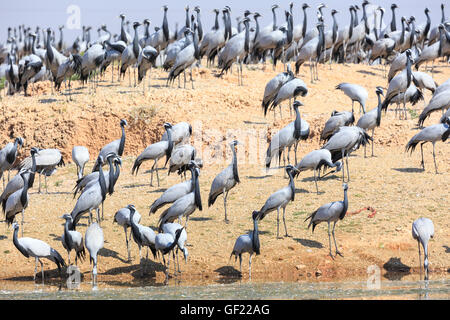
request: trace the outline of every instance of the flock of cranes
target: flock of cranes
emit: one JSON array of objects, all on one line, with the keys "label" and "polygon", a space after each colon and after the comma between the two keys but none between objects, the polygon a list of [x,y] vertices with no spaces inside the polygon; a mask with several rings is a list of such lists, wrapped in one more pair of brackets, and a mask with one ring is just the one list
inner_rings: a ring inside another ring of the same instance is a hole
[{"label": "flock of cranes", "polygon": [[[7,43],[0,46],[0,58],[5,57],[0,69],[8,83],[8,93],[13,94],[23,89],[26,96],[28,84],[45,79],[53,80],[56,90],[67,79],[78,73],[80,81],[89,82],[89,92],[95,92],[99,77],[109,66],[113,77],[116,63],[119,79],[129,71],[131,87],[131,68],[138,69],[138,82],[145,79],[147,71],[156,65],[157,58],[168,73],[167,86],[183,74],[186,87],[186,72],[190,72],[190,79],[194,90],[192,71],[203,57],[211,67],[217,57],[220,76],[229,71],[235,62],[238,66],[238,83],[243,86],[243,64],[265,63],[270,58],[275,68],[278,60],[285,65],[285,69],[266,84],[261,103],[264,115],[278,107],[282,117],[282,103],[287,104],[291,115],[294,109],[295,119],[273,135],[266,151],[265,167],[269,170],[276,157],[279,164],[283,154],[285,175],[289,184],[269,195],[260,209],[252,211],[253,231],[237,238],[230,257],[239,257],[241,270],[243,253],[249,253],[250,276],[252,254],[260,255],[259,224],[271,211],[277,211],[277,238],[281,238],[279,230],[280,212],[282,208],[285,236],[289,237],[285,216],[286,206],[295,199],[295,179],[304,171],[313,170],[316,192],[320,195],[317,181],[322,170],[342,171],[344,200],[325,203],[307,217],[312,230],[321,222],[328,223],[329,253],[333,259],[331,239],[333,234],[336,255],[340,255],[335,236],[335,224],[346,216],[349,203],[347,192],[350,182],[349,156],[363,145],[366,158],[366,144],[373,143],[374,129],[381,126],[382,112],[395,102],[400,116],[400,105],[403,104],[403,118],[407,118],[406,105],[423,99],[423,90],[430,90],[432,96],[419,118],[420,132],[413,136],[405,148],[412,151],[420,143],[423,169],[423,144],[431,141],[436,174],[435,142],[448,140],[450,132],[450,98],[450,79],[440,85],[435,82],[430,74],[413,70],[422,64],[450,54],[450,32],[442,4],[442,20],[435,28],[431,24],[429,9],[425,9],[426,22],[416,26],[416,17],[401,17],[401,30],[397,30],[395,11],[399,7],[393,3],[391,24],[385,26],[383,20],[385,9],[363,0],[361,7],[350,5],[350,25],[338,27],[335,16],[339,11],[331,9],[332,29],[325,30],[325,3],[317,7],[317,25],[307,30],[307,4],[302,4],[303,24],[294,24],[293,2],[285,12],[285,24],[278,25],[276,10],[279,6],[272,6],[273,22],[264,28],[259,25],[260,13],[245,11],[236,28],[232,27],[230,6],[215,10],[215,23],[210,32],[202,28],[200,7],[195,7],[196,16],[190,14],[186,6],[186,24],[179,30],[170,30],[168,24],[168,7],[164,6],[163,23],[151,34],[149,30],[150,20],[144,20],[145,32],[143,36],[137,32],[142,23],[133,22],[133,37],[126,30],[125,14],[120,14],[121,24],[120,35],[113,36],[104,24],[100,27],[98,40],[90,41],[90,27],[83,27],[83,34],[69,48],[64,45],[61,27],[59,43],[50,28],[42,30],[42,40],[38,29],[34,32],[22,25],[17,36],[15,29],[9,29]],[[192,128],[188,122],[163,123],[165,131],[160,140],[147,146],[136,159],[131,174],[138,174],[141,164],[152,159],[150,186],[155,172],[160,185],[158,162],[164,158],[164,169],[178,173],[185,180],[164,191],[150,206],[149,215],[161,210],[156,230],[140,224],[141,216],[133,204],[118,210],[113,220],[124,228],[127,251],[129,260],[131,235],[138,246],[142,264],[141,247],[150,249],[155,259],[160,254],[166,266],[165,255],[169,254],[167,273],[171,254],[179,272],[178,249],[188,261],[187,234],[189,217],[197,210],[203,210],[200,188],[200,173],[204,164],[191,144]],[[119,178],[126,141],[126,118],[119,123],[123,135],[102,148],[95,160],[92,172],[85,175],[84,168],[90,158],[88,148],[74,145],[71,157],[77,167],[77,178],[74,189],[74,197],[78,197],[73,209],[61,217],[64,221],[62,245],[67,251],[69,265],[71,250],[76,252],[75,263],[85,258],[85,248],[89,251],[94,284],[97,277],[97,256],[105,241],[102,226],[104,201],[114,193],[114,188]],[[336,85],[336,89],[352,99],[352,110],[333,111],[320,134],[323,145],[297,161],[298,144],[310,138],[310,124],[301,117],[302,102],[298,100],[310,93],[306,83],[298,77],[299,69],[305,62],[309,63],[312,83],[319,80],[317,63],[339,63],[379,63],[390,67],[386,85],[380,84],[376,89],[378,106],[366,112],[368,91],[358,84],[344,82]],[[18,238],[17,214],[22,213],[21,230],[23,234],[24,213],[28,206],[28,190],[33,187],[35,173],[39,174],[39,194],[41,190],[41,175],[47,180],[64,161],[58,149],[30,148],[30,155],[14,167],[19,147],[24,146],[24,139],[18,137],[0,150],[0,174],[3,178],[2,206],[6,222],[13,225],[15,246],[24,256],[36,258],[35,276],[41,258],[51,259],[60,269],[67,265],[59,253],[40,239]],[[212,181],[208,198],[208,207],[213,206],[219,196],[223,196],[224,220],[228,223],[227,195],[240,181],[237,156],[239,141],[230,142],[232,161]],[[428,276],[428,239],[434,235],[434,227],[430,219],[422,218],[413,222],[413,237],[423,246],[425,255],[424,267]],[[424,122],[431,113],[442,110],[440,123],[423,128]],[[81,218],[88,213],[90,225],[83,236],[76,228]],[[358,121],[355,126],[354,101],[360,105]],[[17,175],[9,180],[9,171],[14,168],[18,170]],[[289,152],[293,146],[295,164],[291,164]],[[5,186],[4,174],[7,170],[9,183]],[[362,19],[357,18],[359,9],[364,13]],[[218,22],[222,11],[223,28]],[[437,49],[436,55],[428,54],[433,48]],[[97,215],[95,223],[92,215],[94,210]],[[249,26],[253,16],[255,27]],[[295,63],[295,74],[291,68],[291,63]],[[185,177],[188,170],[190,174],[190,181]]]},{"label": "flock of cranes", "polygon": [[[98,29],[98,39],[91,39],[91,26],[83,26],[82,33],[71,45],[66,44],[63,37],[63,26],[59,27],[59,41],[52,28],[33,28],[22,25],[17,28],[8,28],[7,42],[0,44],[0,78],[5,77],[10,95],[22,90],[26,96],[28,85],[38,81],[52,80],[55,88],[60,91],[62,82],[69,78],[68,90],[70,95],[70,82],[76,74],[83,83],[89,82],[89,92],[95,93],[99,78],[110,67],[113,82],[116,64],[118,80],[122,79],[128,70],[130,87],[132,68],[135,87],[138,82],[143,82],[143,90],[145,94],[145,77],[158,60],[168,73],[167,86],[177,79],[180,88],[180,75],[184,74],[184,88],[186,88],[186,71],[190,74],[191,85],[194,90],[193,68],[200,65],[202,59],[206,58],[207,66],[213,66],[217,57],[218,77],[229,71],[234,63],[238,64],[238,83],[243,86],[243,64],[256,64],[271,59],[274,68],[279,60],[286,66],[294,62],[296,75],[305,62],[309,63],[312,82],[319,80],[317,63],[352,63],[364,63],[390,65],[388,78],[390,83],[396,72],[403,69],[406,60],[405,51],[411,49],[412,63],[416,68],[450,54],[450,21],[446,20],[444,3],[440,8],[443,15],[439,24],[432,24],[429,7],[424,10],[424,23],[415,23],[420,17],[401,17],[401,29],[397,25],[396,12],[399,8],[395,3],[391,5],[392,17],[389,25],[384,20],[385,9],[366,0],[359,5],[349,5],[350,24],[342,26],[337,23],[336,14],[345,14],[334,9],[330,11],[332,23],[325,23],[327,4],[320,4],[317,8],[313,25],[308,27],[308,9],[312,9],[305,2],[301,7],[303,22],[296,24],[294,3],[290,3],[281,24],[277,18],[278,5],[272,5],[272,23],[266,26],[259,26],[260,13],[245,10],[243,17],[237,17],[237,27],[232,27],[231,8],[227,5],[221,10],[215,8],[215,22],[211,30],[204,29],[201,19],[201,9],[197,5],[191,15],[189,6],[185,6],[186,18],[184,26],[178,30],[169,29],[168,6],[163,6],[163,18],[161,26],[156,26],[152,34],[150,30],[151,20],[145,19],[142,23],[125,21],[126,16],[120,13],[120,32],[113,35],[104,23]],[[351,93],[344,85],[340,90]],[[222,26],[218,20],[222,12]],[[362,12],[362,20],[358,16],[358,11]],[[138,31],[143,25],[144,31]]]}]

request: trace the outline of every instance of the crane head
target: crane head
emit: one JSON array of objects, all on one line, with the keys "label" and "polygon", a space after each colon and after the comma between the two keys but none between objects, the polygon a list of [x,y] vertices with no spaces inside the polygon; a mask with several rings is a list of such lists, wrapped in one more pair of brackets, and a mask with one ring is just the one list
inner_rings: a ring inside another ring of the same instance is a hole
[{"label": "crane head", "polygon": [[301,101],[295,100],[293,103],[293,105],[294,109],[299,107],[304,105],[302,104],[304,103],[299,102]]},{"label": "crane head", "polygon": [[253,211],[252,214],[252,219],[254,220],[258,219],[259,212],[257,211]]},{"label": "crane head", "polygon": [[15,221],[12,225],[13,230],[15,230],[19,228],[19,224],[16,222]]},{"label": "crane head", "polygon": [[346,191],[348,190],[348,184],[347,183],[343,183],[343,190]]},{"label": "crane head", "polygon": [[342,162],[338,161],[334,164],[336,164],[336,172],[340,172],[342,168]]},{"label": "crane head", "polygon": [[198,13],[200,13],[200,7],[199,6],[195,6],[194,11]]},{"label": "crane head", "polygon": [[273,6],[272,4],[271,10],[273,11],[278,8],[280,7],[276,4],[274,4]]},{"label": "crane head", "polygon": [[119,165],[122,166],[122,161],[120,157],[116,155],[113,160],[114,163]]},{"label": "crane head", "polygon": [[327,8],[326,4],[322,3],[318,5],[317,9],[319,10],[323,8]]},{"label": "crane head", "polygon": [[167,123],[163,123],[165,124],[163,125],[166,130],[173,127],[172,126],[170,123],[166,122]]},{"label": "crane head", "polygon": [[290,173],[288,172],[294,171],[298,173],[300,172],[297,168],[289,164],[290,165],[287,165],[285,169],[288,174]]},{"label": "crane head", "polygon": [[61,218],[67,221],[67,220],[72,221],[72,217],[71,214],[67,213],[63,214],[60,218]]},{"label": "crane head", "polygon": [[24,142],[23,138],[22,137],[18,137],[15,139],[20,146],[23,146]]},{"label": "crane head", "polygon": [[394,3],[391,5],[391,9],[395,9],[399,7]]},{"label": "crane head", "polygon": [[135,29],[141,25],[141,23],[139,22],[134,22],[133,25],[134,30]]},{"label": "crane head", "polygon": [[188,250],[185,246],[182,251],[183,251],[183,255],[185,260],[185,262],[187,262],[188,254],[189,256]]},{"label": "crane head", "polygon": [[427,8],[426,7],[424,11],[426,15],[428,13],[431,11]]},{"label": "crane head", "polygon": [[334,15],[337,13],[339,13],[339,11],[334,9],[332,9],[331,14]]},{"label": "crane head", "polygon": [[450,117],[447,117],[445,121],[447,124],[448,125],[450,126]]},{"label": "crane head", "polygon": [[30,151],[30,152],[31,155],[35,154],[39,154],[39,149],[35,147],[32,147]]},{"label": "crane head", "polygon": [[129,125],[128,124],[127,122],[126,119],[121,119],[120,124],[121,127]]},{"label": "crane head", "polygon": [[381,86],[377,86],[376,89],[376,94],[379,94],[384,96],[384,92],[382,87]]},{"label": "crane head", "polygon": [[162,10],[167,11],[168,10],[168,6],[167,5],[163,5],[165,6],[162,6]]},{"label": "crane head", "polygon": [[305,2],[302,6],[302,9],[305,10],[306,8],[310,8],[310,6],[306,3]]}]

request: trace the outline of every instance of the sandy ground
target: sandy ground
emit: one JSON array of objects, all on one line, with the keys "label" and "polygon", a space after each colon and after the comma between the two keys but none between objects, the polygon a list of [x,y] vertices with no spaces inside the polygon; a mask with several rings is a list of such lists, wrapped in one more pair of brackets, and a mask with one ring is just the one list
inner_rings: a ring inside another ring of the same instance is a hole
[{"label": "sandy ground", "polygon": [[[142,278],[137,245],[132,242],[132,261],[128,263],[123,228],[113,223],[114,212],[130,203],[134,204],[142,216],[141,224],[156,227],[161,210],[154,215],[148,216],[149,205],[167,188],[181,180],[176,174],[167,176],[166,170],[160,170],[161,186],[149,187],[151,162],[144,163],[138,175],[131,176],[131,168],[135,158],[148,145],[159,140],[165,122],[187,121],[193,125],[193,142],[205,163],[200,178],[203,211],[195,211],[188,223],[189,263],[181,262],[182,274],[177,277],[185,284],[236,281],[240,263],[228,260],[236,238],[252,229],[251,212],[260,208],[271,193],[288,184],[277,164],[266,173],[263,163],[268,137],[293,119],[285,103],[283,107],[283,118],[270,112],[265,119],[260,106],[266,82],[283,70],[281,64],[275,72],[270,65],[244,67],[244,86],[238,86],[236,70],[220,79],[214,77],[218,70],[203,68],[194,70],[195,89],[165,88],[167,73],[161,70],[152,71],[151,88],[143,95],[142,86],[129,87],[127,78],[120,84],[110,82],[111,74],[107,73],[94,94],[88,94],[88,89],[77,83],[72,84],[73,102],[68,100],[67,92],[52,94],[48,83],[37,84],[33,96],[1,97],[3,117],[0,122],[0,141],[3,146],[17,136],[25,138],[25,146],[20,152],[20,159],[27,155],[31,147],[60,148],[67,164],[48,179],[49,194],[37,194],[37,182],[29,194],[29,205],[25,212],[24,236],[45,240],[68,260],[60,240],[63,230],[62,214],[71,211],[75,203],[71,193],[76,177],[76,167],[71,161],[71,150],[74,145],[86,145],[92,156],[85,172],[89,172],[102,145],[120,137],[119,119],[128,119],[127,135],[122,171],[113,195],[105,201],[105,221],[101,222],[105,237],[105,246],[99,257],[99,282],[106,286],[145,285],[164,282],[164,267],[161,261],[145,260],[146,272]],[[411,156],[405,152],[405,144],[417,131],[417,117],[423,107],[420,101],[408,115],[408,120],[395,119],[393,109],[383,115],[380,128],[375,129],[375,157],[364,158],[362,148],[350,156],[349,213],[369,206],[377,210],[374,218],[367,217],[371,212],[364,210],[357,214],[347,216],[336,225],[336,238],[343,257],[329,258],[327,224],[318,225],[314,233],[307,229],[306,217],[324,203],[343,199],[341,175],[330,175],[318,182],[322,194],[316,195],[311,171],[303,173],[296,181],[296,199],[286,209],[286,221],[290,237],[276,240],[276,212],[270,213],[260,224],[261,254],[253,259],[252,281],[336,281],[367,278],[369,265],[378,265],[383,279],[419,279],[419,264],[417,246],[411,235],[411,224],[418,217],[424,216],[433,219],[436,231],[429,245],[431,279],[448,278],[450,246],[448,211],[450,160],[450,143],[436,143],[436,153],[439,175],[434,172],[431,143],[424,146],[426,171],[420,169],[420,151],[416,150]],[[358,83],[369,90],[368,111],[376,106],[375,86],[388,87],[380,66],[353,65],[319,65],[320,82],[310,84],[308,66],[302,67],[299,76],[308,84],[309,92],[302,100],[301,115],[311,126],[311,138],[300,144],[298,158],[321,146],[320,133],[332,110],[351,110],[351,100],[334,86],[342,82]],[[0,287],[16,289],[33,283],[34,259],[26,259],[13,245],[11,228],[4,224],[0,238]],[[228,142],[236,137],[245,145],[238,148],[240,183],[228,194],[229,223],[224,223],[223,197],[219,197],[213,207],[206,206],[212,179],[230,162]],[[441,64],[433,76],[438,84],[448,79],[450,68]],[[46,277],[57,283],[59,278],[54,264],[45,259]],[[89,258],[79,265],[87,282],[91,280]],[[425,125],[436,124],[442,113],[438,112],[425,121]],[[243,279],[248,278],[248,255],[243,256]],[[88,220],[83,218],[78,230],[84,234]],[[431,92],[425,92],[426,102],[431,98]],[[355,118],[359,117],[359,107],[355,106]],[[280,235],[285,233],[280,222]]]}]

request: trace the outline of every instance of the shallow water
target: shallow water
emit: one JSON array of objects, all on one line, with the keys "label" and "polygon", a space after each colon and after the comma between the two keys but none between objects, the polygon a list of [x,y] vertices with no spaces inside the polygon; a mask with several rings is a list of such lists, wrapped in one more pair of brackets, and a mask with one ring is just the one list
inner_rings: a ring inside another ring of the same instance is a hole
[{"label": "shallow water", "polygon": [[441,280],[417,281],[381,281],[379,288],[369,288],[366,281],[344,282],[286,282],[264,283],[240,282],[229,284],[189,285],[168,285],[124,288],[110,287],[102,287],[101,281],[94,290],[91,285],[84,283],[77,289],[68,289],[63,286],[40,285],[36,284],[33,290],[0,290],[0,299],[55,299],[59,300],[70,299],[120,299],[191,299],[195,300],[234,299],[240,300],[253,299],[450,299],[450,278]]}]

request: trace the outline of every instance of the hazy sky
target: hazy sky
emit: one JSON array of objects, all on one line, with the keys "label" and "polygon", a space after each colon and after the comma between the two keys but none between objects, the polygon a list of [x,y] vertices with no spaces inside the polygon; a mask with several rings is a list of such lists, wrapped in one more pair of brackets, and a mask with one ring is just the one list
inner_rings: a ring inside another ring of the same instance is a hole
[{"label": "hazy sky", "polygon": [[[138,21],[142,22],[146,18],[150,19],[152,32],[154,26],[161,26],[163,12],[160,7],[166,4],[169,8],[168,13],[169,25],[171,29],[175,29],[175,21],[181,28],[184,24],[185,18],[184,6],[188,5],[192,9],[198,4],[201,9],[203,29],[208,31],[213,25],[214,15],[211,11],[215,8],[221,8],[227,5],[231,6],[233,23],[236,17],[241,16],[244,10],[248,9],[253,12],[258,12],[264,16],[260,19],[262,27],[268,24],[273,20],[270,8],[275,3],[281,7],[277,11],[277,18],[279,22],[284,23],[283,10],[289,7],[290,0],[262,0],[254,1],[232,0],[198,0],[194,1],[164,0],[130,0],[126,1],[106,0],[64,0],[52,1],[20,0],[8,1],[2,0],[0,15],[0,43],[5,42],[8,26],[16,26],[23,24],[31,27],[34,32],[36,26],[56,28],[60,25],[65,25],[64,34],[65,43],[72,43],[76,36],[81,35],[81,30],[69,29],[76,20],[69,20],[74,16],[66,12],[70,8],[79,8],[80,13],[79,17],[80,25],[92,25],[91,36],[92,41],[97,38],[97,27],[104,23],[113,34],[120,32],[120,23],[119,14],[124,13],[130,22]],[[428,7],[431,11],[432,26],[437,25],[441,19],[440,5],[443,0],[403,0],[393,1],[380,0],[372,3],[382,6],[387,10],[383,20],[388,24],[391,19],[390,3],[396,2],[399,7],[397,11],[397,24],[400,28],[400,17],[415,15],[417,24],[425,22],[424,8]],[[331,24],[331,17],[330,12],[332,8],[340,11],[337,17],[339,25],[348,25],[350,18],[348,7],[351,3],[361,5],[362,0],[354,1],[341,0],[323,1],[300,1],[294,1],[294,24],[300,24],[303,19],[301,8],[303,2],[310,4],[308,24],[308,29],[312,27],[316,20],[315,13],[318,4],[323,2],[329,7],[324,10],[325,22]],[[362,19],[362,12],[358,12],[358,17]],[[143,33],[142,26],[139,33]],[[56,37],[59,39],[59,32]]]}]

